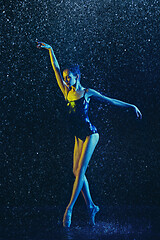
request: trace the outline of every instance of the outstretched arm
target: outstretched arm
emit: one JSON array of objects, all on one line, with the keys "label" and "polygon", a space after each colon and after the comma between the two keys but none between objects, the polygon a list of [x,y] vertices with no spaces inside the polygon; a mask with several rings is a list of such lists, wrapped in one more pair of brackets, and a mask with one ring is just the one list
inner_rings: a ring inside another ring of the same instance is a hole
[{"label": "outstretched arm", "polygon": [[142,118],[142,115],[140,111],[135,105],[131,104],[115,99],[114,99],[107,97],[92,89],[88,89],[87,96],[88,97],[94,96],[112,105],[114,105],[122,107],[131,108],[135,111],[137,118],[141,118],[140,119]]},{"label": "outstretched arm", "polygon": [[55,75],[58,85],[60,88],[65,98],[66,98],[66,96],[68,89],[66,85],[64,84],[62,75],[60,69],[60,67],[55,55],[53,50],[51,46],[45,43],[41,42],[37,42],[37,48],[44,48],[50,51],[49,52],[51,62]]}]

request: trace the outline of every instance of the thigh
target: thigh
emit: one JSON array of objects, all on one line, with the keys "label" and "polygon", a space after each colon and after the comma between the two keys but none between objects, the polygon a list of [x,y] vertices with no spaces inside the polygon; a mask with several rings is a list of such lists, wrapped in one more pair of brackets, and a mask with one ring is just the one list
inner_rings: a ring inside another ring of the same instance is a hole
[{"label": "thigh", "polygon": [[74,152],[73,155],[73,172],[74,172],[76,171],[78,167],[79,161],[81,154],[83,146],[83,144],[84,142],[78,138],[76,136],[75,138]]},{"label": "thigh", "polygon": [[99,135],[100,134],[96,133],[94,134],[93,134],[89,136],[87,136],[85,142],[83,144],[80,157],[78,163],[78,169],[77,169],[80,174],[80,171],[83,171],[84,175],[86,170],[92,155],[97,144],[99,139]]}]

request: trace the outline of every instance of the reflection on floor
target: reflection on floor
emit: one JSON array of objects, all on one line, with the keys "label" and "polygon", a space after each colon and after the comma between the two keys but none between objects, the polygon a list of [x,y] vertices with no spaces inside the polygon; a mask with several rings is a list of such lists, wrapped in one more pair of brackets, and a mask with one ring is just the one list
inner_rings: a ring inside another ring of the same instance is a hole
[{"label": "reflection on floor", "polygon": [[92,227],[87,224],[87,213],[85,208],[76,206],[73,212],[72,223],[71,228],[68,230],[62,227],[62,220],[65,208],[58,206],[53,207],[15,207],[1,208],[1,216],[4,216],[2,226],[1,224],[0,240],[23,240],[21,239],[30,240],[57,240],[61,239],[76,240],[82,239],[87,240],[91,239],[100,240],[109,239],[116,240],[160,240],[160,217],[160,209],[157,207],[148,207],[144,206],[139,207],[127,206],[101,206],[100,211],[96,217],[96,226]]}]

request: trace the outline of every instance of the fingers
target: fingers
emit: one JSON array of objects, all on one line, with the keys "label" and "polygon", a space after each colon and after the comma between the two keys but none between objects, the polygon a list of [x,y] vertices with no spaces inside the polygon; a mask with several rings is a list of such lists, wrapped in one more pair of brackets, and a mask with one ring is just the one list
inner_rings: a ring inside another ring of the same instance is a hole
[{"label": "fingers", "polygon": [[45,43],[41,42],[37,42],[37,47],[38,49],[43,48],[48,49],[46,50],[50,50],[52,47],[49,45]]},{"label": "fingers", "polygon": [[140,119],[142,119],[142,113],[140,111]]},{"label": "fingers", "polygon": [[35,42],[38,44],[45,45],[45,43],[41,42]]},{"label": "fingers", "polygon": [[142,119],[142,114],[139,110],[139,118]]},{"label": "fingers", "polygon": [[41,49],[40,48],[42,47],[42,43],[41,42],[37,42],[37,48]]},{"label": "fingers", "polygon": [[45,47],[47,45],[45,43],[41,42],[36,42],[37,44],[37,48],[40,48],[38,49]]},{"label": "fingers", "polygon": [[137,118],[142,119],[142,115],[140,111],[138,111],[136,112]]}]

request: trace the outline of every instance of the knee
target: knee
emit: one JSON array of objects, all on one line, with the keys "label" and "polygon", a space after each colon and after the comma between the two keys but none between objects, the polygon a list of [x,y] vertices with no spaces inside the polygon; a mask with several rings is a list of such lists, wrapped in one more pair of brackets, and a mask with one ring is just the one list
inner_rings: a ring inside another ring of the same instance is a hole
[{"label": "knee", "polygon": [[97,144],[99,140],[99,134],[97,133],[93,135],[95,143]]},{"label": "knee", "polygon": [[77,175],[77,169],[73,169],[73,173],[76,178]]},{"label": "knee", "polygon": [[80,167],[82,168],[78,168],[76,171],[76,177],[80,178],[78,179],[83,179],[85,175],[85,167]]},{"label": "knee", "polygon": [[99,140],[99,134],[97,134],[97,143]]},{"label": "knee", "polygon": [[87,137],[91,140],[92,144],[94,144],[96,147],[97,142],[98,144],[99,139],[99,135],[100,134],[97,133],[93,134]]},{"label": "knee", "polygon": [[78,169],[80,168],[76,169],[73,169],[73,173],[75,177],[82,178],[84,178],[85,174],[85,169],[83,166],[82,168]]}]

